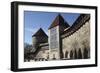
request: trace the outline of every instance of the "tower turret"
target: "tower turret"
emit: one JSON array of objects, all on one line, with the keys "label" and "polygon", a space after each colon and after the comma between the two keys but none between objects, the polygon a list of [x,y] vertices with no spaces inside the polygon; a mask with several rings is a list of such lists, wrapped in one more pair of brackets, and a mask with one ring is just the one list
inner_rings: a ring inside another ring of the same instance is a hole
[{"label": "tower turret", "polygon": [[40,28],[33,36],[32,34],[32,38],[33,48],[36,49],[38,48],[39,44],[43,43],[47,43],[48,41],[48,37],[45,32],[44,32],[42,28]]},{"label": "tower turret", "polygon": [[66,22],[60,14],[58,14],[58,15],[50,26],[48,32],[49,30],[49,45],[50,55],[50,59],[55,59],[53,58],[60,59],[61,57],[61,50],[62,52],[61,45],[61,38],[60,38],[62,31],[63,33],[65,29],[69,27],[68,23]]}]

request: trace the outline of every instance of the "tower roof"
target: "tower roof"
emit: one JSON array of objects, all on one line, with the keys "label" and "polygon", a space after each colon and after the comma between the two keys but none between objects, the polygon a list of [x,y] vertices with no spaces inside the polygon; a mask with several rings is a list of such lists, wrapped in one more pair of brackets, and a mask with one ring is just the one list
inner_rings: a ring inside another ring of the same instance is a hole
[{"label": "tower roof", "polygon": [[69,25],[64,19],[61,15],[62,14],[58,14],[58,15],[50,26],[49,29],[50,29],[58,25],[60,25],[66,27],[66,28],[70,26]]},{"label": "tower roof", "polygon": [[32,34],[32,38],[34,36],[44,36],[48,37],[45,32],[44,32],[42,28],[40,28],[33,36]]}]

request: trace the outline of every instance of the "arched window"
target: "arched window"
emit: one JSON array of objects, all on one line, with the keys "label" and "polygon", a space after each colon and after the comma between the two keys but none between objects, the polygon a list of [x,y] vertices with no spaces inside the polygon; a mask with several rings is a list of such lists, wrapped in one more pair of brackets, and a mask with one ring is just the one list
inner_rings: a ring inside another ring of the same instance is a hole
[{"label": "arched window", "polygon": [[70,54],[70,59],[73,59],[73,51],[71,49]]},{"label": "arched window", "polygon": [[85,59],[89,58],[88,57],[88,51],[85,47],[83,53],[84,60]]},{"label": "arched window", "polygon": [[82,59],[82,53],[80,48],[78,51],[78,59]]},{"label": "arched window", "polygon": [[66,51],[65,54],[65,58],[68,58],[68,51]]}]

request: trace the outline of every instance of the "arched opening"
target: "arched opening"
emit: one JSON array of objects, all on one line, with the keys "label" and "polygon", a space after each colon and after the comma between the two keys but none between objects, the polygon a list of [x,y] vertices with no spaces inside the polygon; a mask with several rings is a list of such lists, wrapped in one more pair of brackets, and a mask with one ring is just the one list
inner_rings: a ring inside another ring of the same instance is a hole
[{"label": "arched opening", "polygon": [[74,53],[74,59],[77,59],[77,52],[75,48]]},{"label": "arched opening", "polygon": [[86,59],[88,58],[88,51],[85,47],[83,53],[83,58]]},{"label": "arched opening", "polygon": [[80,48],[78,51],[78,59],[82,59],[82,53]]},{"label": "arched opening", "polygon": [[70,54],[70,59],[73,59],[73,51],[71,49]]},{"label": "arched opening", "polygon": [[66,51],[65,54],[65,58],[68,58],[68,51]]}]

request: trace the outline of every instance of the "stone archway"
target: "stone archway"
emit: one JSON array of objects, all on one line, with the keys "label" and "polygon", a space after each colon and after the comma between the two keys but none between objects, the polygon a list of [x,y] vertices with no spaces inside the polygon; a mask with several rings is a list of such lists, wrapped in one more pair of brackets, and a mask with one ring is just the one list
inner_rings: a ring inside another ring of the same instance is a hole
[{"label": "stone archway", "polygon": [[88,58],[88,51],[85,47],[83,53],[83,58],[86,59]]},{"label": "stone archway", "polygon": [[66,51],[65,54],[65,58],[68,58],[68,51]]},{"label": "stone archway", "polygon": [[70,54],[70,59],[73,59],[73,51],[71,49]]},{"label": "stone archway", "polygon": [[75,48],[74,53],[74,59],[77,59],[77,50]]},{"label": "stone archway", "polygon": [[78,59],[82,59],[82,53],[80,48],[79,47],[78,54]]}]

